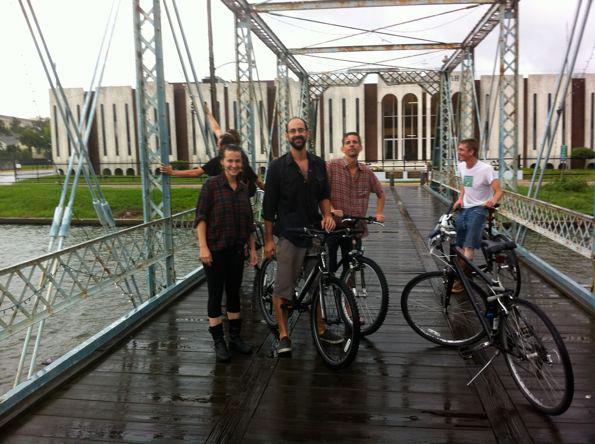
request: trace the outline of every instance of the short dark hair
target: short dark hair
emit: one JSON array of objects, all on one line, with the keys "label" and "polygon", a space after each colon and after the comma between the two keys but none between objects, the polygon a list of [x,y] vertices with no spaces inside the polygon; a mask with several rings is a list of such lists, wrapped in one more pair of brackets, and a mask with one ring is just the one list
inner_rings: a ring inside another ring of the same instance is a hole
[{"label": "short dark hair", "polygon": [[219,159],[223,159],[226,151],[234,152],[238,152],[241,153],[242,151],[240,146],[232,143],[230,144],[221,145],[221,147],[219,151]]},{"label": "short dark hair", "polygon": [[459,142],[460,145],[464,145],[470,150],[474,152],[475,157],[478,157],[478,142],[476,139],[472,138],[467,138],[469,139],[464,139]]},{"label": "short dark hair", "polygon": [[352,131],[353,132],[348,132],[343,135],[342,140],[342,145],[344,145],[345,141],[348,136],[356,136],[358,139],[358,143],[361,144],[361,138],[358,132]]},{"label": "short dark hair", "polygon": [[302,121],[306,130],[308,130],[308,125],[306,121],[303,118],[297,116],[290,118],[287,122],[285,128],[287,133],[289,129],[288,126],[289,122],[290,122],[293,120],[297,119]]}]

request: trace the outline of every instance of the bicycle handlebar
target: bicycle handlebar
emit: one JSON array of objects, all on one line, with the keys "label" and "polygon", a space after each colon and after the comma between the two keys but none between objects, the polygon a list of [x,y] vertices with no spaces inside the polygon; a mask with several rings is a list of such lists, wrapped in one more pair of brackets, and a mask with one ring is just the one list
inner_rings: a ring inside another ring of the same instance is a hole
[{"label": "bicycle handlebar", "polygon": [[373,216],[360,216],[344,215],[341,219],[341,223],[347,223],[360,221],[364,221],[368,224],[370,224],[379,225],[384,227],[383,223],[377,221],[377,219]]},{"label": "bicycle handlebar", "polygon": [[295,234],[306,237],[315,238],[325,239],[329,237],[342,237],[347,236],[354,231],[350,229],[342,229],[331,231],[321,230],[305,227],[300,228],[289,228],[285,230],[288,233]]}]

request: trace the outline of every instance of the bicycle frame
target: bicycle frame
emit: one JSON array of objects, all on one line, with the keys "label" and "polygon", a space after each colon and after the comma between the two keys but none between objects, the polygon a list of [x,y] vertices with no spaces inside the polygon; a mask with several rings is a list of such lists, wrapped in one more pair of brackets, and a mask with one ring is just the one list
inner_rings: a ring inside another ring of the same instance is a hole
[{"label": "bicycle frame", "polygon": [[[328,253],[326,250],[326,244],[324,241],[321,246],[322,250],[319,254],[316,255],[316,262],[306,278],[304,285],[297,296],[292,303],[293,304],[293,308],[299,311],[304,311],[308,310],[308,306],[314,302],[314,297],[309,303],[302,303],[310,291],[313,285],[318,279],[320,277],[328,276],[330,273],[328,266]],[[321,316],[325,318],[326,314],[326,310],[324,298],[320,299]],[[319,294],[322,288],[319,285]],[[304,263],[308,260],[307,256]]]},{"label": "bicycle frame", "polygon": [[[496,331],[488,323],[477,302],[473,296],[474,290],[470,280],[464,272],[462,263],[471,270],[486,284],[493,294],[491,295],[486,295],[486,303],[497,301],[500,308],[499,313],[495,314],[499,317],[503,312],[505,316],[509,312],[504,304],[500,301],[500,297],[507,296],[506,291],[498,282],[493,280],[488,274],[484,273],[481,269],[468,259],[464,255],[460,249],[451,241],[450,243],[449,264],[454,270],[457,276],[461,281],[475,312],[489,340],[489,344],[492,345],[496,343],[495,338]],[[442,247],[440,247],[441,252],[444,253]]]}]

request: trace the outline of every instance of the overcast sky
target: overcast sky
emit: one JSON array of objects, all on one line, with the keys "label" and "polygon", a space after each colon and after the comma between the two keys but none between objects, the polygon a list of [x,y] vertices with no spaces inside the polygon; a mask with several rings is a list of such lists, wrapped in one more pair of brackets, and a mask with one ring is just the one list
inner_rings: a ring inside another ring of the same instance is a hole
[{"label": "overcast sky", "polygon": [[[267,14],[261,15],[287,47],[397,43],[416,42],[404,37],[460,43],[489,6],[468,8],[464,5],[426,6],[286,12],[278,12],[283,16]],[[31,0],[64,86],[85,88],[89,83],[112,0]],[[2,67],[0,71],[0,114],[24,117],[47,116],[49,107],[48,83],[36,53],[17,0],[0,0],[0,40],[2,44]],[[558,73],[578,0],[521,0],[520,5],[520,70],[521,74]],[[380,62],[389,65],[423,68],[440,68],[442,58],[450,51],[402,51],[319,54],[327,58],[301,56],[297,58],[307,70],[314,72],[349,68],[361,63]],[[112,46],[102,85],[135,85],[131,0],[122,0]],[[208,75],[206,0],[177,0],[197,71],[201,78]],[[212,0],[214,29],[216,74],[227,80],[235,79],[233,15],[221,2]],[[574,72],[595,72],[595,24],[592,9]],[[168,81],[183,81],[183,76],[163,11],[165,75]],[[498,28],[476,49],[476,74],[490,74],[493,70]],[[273,79],[276,71],[275,56],[254,37],[256,56],[260,79]],[[357,28],[372,29],[421,18],[434,14],[443,15],[402,24],[383,30],[393,35],[368,34],[352,37],[356,30],[325,25],[289,18],[296,17],[333,23]],[[329,57],[348,61],[329,60]],[[322,43],[333,39],[340,39],[333,42]]]}]

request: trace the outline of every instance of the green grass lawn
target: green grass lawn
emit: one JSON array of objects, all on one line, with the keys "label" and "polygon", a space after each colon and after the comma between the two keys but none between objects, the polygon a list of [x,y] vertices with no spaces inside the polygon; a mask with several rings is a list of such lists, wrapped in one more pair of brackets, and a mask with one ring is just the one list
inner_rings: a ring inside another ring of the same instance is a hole
[{"label": "green grass lawn", "polygon": [[[14,185],[0,187],[0,217],[53,217],[54,209],[58,202],[61,189],[59,185],[55,184],[19,183]],[[109,203],[115,218],[142,219],[142,198],[140,188],[115,188],[107,187],[102,190]],[[172,190],[172,209],[174,213],[195,207],[198,194],[197,188],[178,188]],[[77,189],[74,207],[74,217],[82,219],[89,218],[96,218],[95,212],[92,207],[90,193],[85,185]]]},{"label": "green grass lawn", "polygon": [[[113,185],[141,185],[141,180],[140,176],[99,176],[100,184]],[[64,179],[64,175],[47,175],[32,179],[25,179],[19,182],[22,183],[33,183],[56,184],[62,184]],[[171,185],[191,185],[202,184],[207,177],[203,176],[198,178],[189,178],[175,177],[171,178]],[[78,183],[84,183],[84,179],[81,177]]]},{"label": "green grass lawn", "polygon": [[[553,204],[589,215],[594,215],[594,199],[593,186],[579,191],[567,191],[556,189],[554,189],[546,184],[543,185],[539,194],[539,199]],[[518,188],[519,194],[527,195],[528,186],[519,186]]]},{"label": "green grass lawn", "polygon": [[[544,176],[543,180],[547,181],[562,177],[580,177],[590,181],[595,181],[595,169],[571,169],[567,170],[549,169],[545,169],[544,172]],[[523,179],[530,181],[534,170],[529,168],[523,168]]]},{"label": "green grass lawn", "polygon": [[[24,181],[14,185],[0,186],[0,217],[44,217],[51,218],[59,198],[61,188],[56,175],[53,182]],[[102,179],[102,184],[108,185],[102,189],[116,218],[142,219],[142,201],[139,178],[123,176],[116,177],[111,176]],[[588,186],[578,190],[562,190],[548,183],[543,184],[539,199],[589,215],[593,214],[594,195],[592,186]],[[198,196],[198,188],[172,188],[172,209],[174,213],[194,207]],[[74,217],[83,219],[96,217],[91,204],[90,194],[86,186],[82,185],[78,187],[74,210]],[[173,178],[172,185],[202,183],[203,179],[187,178]],[[592,170],[578,170],[586,180],[592,180],[587,174],[593,174]],[[520,185],[519,193],[526,194],[529,187]],[[117,184],[137,186],[117,188]],[[555,172],[559,176],[559,170],[547,170]]]}]

